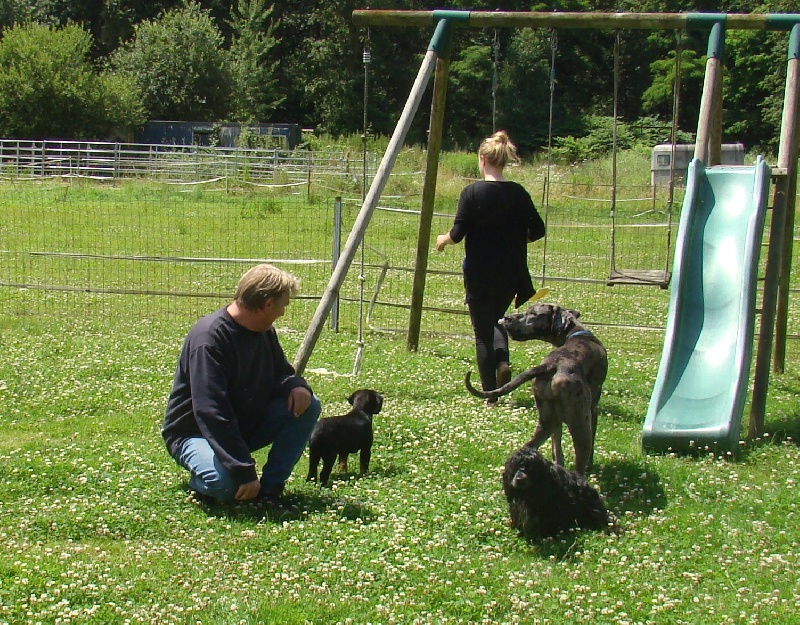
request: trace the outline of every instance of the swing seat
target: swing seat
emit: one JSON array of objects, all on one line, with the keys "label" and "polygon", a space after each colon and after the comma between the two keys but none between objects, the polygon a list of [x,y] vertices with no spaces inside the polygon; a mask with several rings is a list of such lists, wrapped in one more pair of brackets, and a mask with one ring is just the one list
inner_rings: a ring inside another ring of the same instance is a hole
[{"label": "swing seat", "polygon": [[666,289],[669,285],[671,276],[671,272],[663,270],[612,269],[606,283],[607,286],[622,285],[648,285],[657,286],[662,289]]}]

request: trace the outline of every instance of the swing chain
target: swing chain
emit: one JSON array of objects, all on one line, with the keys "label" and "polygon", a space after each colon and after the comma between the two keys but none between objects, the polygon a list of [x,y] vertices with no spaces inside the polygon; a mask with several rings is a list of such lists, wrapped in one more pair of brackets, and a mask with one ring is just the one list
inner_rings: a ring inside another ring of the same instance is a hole
[{"label": "swing chain", "polygon": [[494,29],[493,50],[493,66],[492,89],[492,128],[494,133],[497,129],[496,123],[497,113],[497,96],[499,81],[500,42],[498,29]]}]

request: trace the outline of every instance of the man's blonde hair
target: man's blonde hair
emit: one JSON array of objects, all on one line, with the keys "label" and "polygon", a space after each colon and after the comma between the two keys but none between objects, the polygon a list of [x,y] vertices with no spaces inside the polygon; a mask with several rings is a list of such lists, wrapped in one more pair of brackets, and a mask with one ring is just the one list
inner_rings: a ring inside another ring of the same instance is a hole
[{"label": "man's blonde hair", "polygon": [[299,282],[296,277],[268,263],[263,263],[252,268],[243,275],[238,282],[234,298],[238,305],[247,310],[259,310],[268,298],[278,298],[287,292],[291,298],[299,291]]},{"label": "man's blonde hair", "polygon": [[486,138],[481,142],[478,153],[480,156],[484,157],[489,164],[502,169],[509,163],[518,162],[519,160],[516,147],[511,141],[506,131],[501,130],[496,132],[491,136]]}]

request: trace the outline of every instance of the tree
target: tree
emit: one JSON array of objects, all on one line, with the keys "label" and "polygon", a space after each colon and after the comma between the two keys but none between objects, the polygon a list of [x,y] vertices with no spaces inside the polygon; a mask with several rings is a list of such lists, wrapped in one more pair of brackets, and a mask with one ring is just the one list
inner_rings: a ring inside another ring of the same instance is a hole
[{"label": "tree", "polygon": [[287,99],[281,110],[302,123],[312,124],[325,131],[336,134],[356,131],[363,124],[361,47],[357,30],[351,19],[352,10],[358,5],[352,0],[332,0],[324,3],[293,2],[281,3],[281,44],[279,48],[283,53],[280,71],[281,83],[287,91]]},{"label": "tree", "polygon": [[479,138],[487,136],[492,133],[492,85],[494,72],[491,47],[484,45],[470,45],[461,51],[460,58],[451,63],[446,105],[448,113],[446,117],[446,134],[448,142],[471,151]]},{"label": "tree", "polygon": [[272,33],[275,25],[270,19],[275,6],[265,7],[265,0],[238,0],[232,11],[232,16],[228,23],[233,33],[233,38],[230,50],[230,61],[234,87],[232,95],[233,103],[232,107],[234,119],[245,122],[269,121],[273,110],[285,99],[277,90],[278,81],[274,74],[278,62],[270,60],[270,53],[277,42]]},{"label": "tree", "polygon": [[[650,86],[644,91],[641,97],[644,111],[658,116],[663,119],[672,121],[674,93],[674,82],[676,74],[676,51],[671,51],[668,58],[654,61],[650,64],[652,79]],[[688,93],[702,93],[705,67],[705,57],[699,57],[694,50],[682,50],[680,68],[680,91],[678,127],[687,130],[696,128],[699,112],[699,102],[698,98],[689,99],[684,96]]]},{"label": "tree", "polygon": [[231,112],[229,85],[231,75],[228,55],[223,48],[223,38],[208,11],[201,8],[199,4],[190,1],[178,8],[164,12],[154,20],[147,20],[136,26],[133,40],[125,44],[113,54],[111,64],[114,69],[135,81],[143,95],[146,108],[151,119],[194,120],[214,121],[226,119]]},{"label": "tree", "polygon": [[91,64],[89,56],[92,45],[92,36],[76,24],[58,28],[36,24],[26,24],[6,30],[0,43],[0,136],[35,139],[56,138],[74,139],[81,138],[104,138],[132,128],[143,121],[140,100],[132,84],[123,78],[97,74]]},{"label": "tree", "polygon": [[[123,42],[131,39],[135,31],[135,25],[145,20],[156,18],[160,12],[172,9],[181,4],[181,0],[161,0],[154,2],[147,0],[101,0],[102,9],[96,19],[94,31],[98,40],[99,53],[106,55],[111,53]],[[79,17],[72,18],[80,21]]]},{"label": "tree", "polygon": [[[513,33],[511,41],[505,50],[500,77],[498,101],[498,125],[508,131],[523,151],[531,151],[547,144],[549,125],[550,73],[551,44],[549,33],[543,30],[522,29]],[[570,85],[565,81],[562,88],[560,68],[556,72],[554,112],[555,133],[568,122],[567,103],[571,101],[571,95],[565,91]]]}]

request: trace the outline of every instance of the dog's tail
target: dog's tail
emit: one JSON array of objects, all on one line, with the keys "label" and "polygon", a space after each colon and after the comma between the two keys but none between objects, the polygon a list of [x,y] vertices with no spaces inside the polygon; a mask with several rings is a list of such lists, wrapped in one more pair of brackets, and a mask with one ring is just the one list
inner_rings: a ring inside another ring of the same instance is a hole
[{"label": "dog's tail", "polygon": [[504,385],[494,390],[486,391],[476,389],[470,382],[471,371],[468,371],[465,377],[465,386],[470,393],[478,397],[494,399],[507,394],[514,390],[526,382],[538,377],[554,374],[556,369],[554,365],[539,364],[519,374],[513,379]]}]

